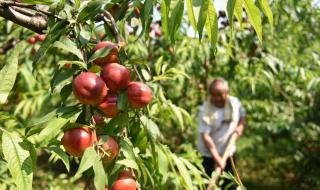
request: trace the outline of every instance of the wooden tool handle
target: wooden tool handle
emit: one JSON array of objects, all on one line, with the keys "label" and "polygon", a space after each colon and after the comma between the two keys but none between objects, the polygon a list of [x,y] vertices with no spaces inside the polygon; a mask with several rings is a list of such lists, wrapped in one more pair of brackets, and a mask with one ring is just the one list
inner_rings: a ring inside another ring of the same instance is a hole
[{"label": "wooden tool handle", "polygon": [[[237,139],[238,135],[237,133],[233,133],[230,138],[227,145],[225,150],[222,156],[222,162],[225,163],[226,163],[227,160],[230,155],[231,148],[232,148],[235,143],[236,139]],[[221,174],[222,173],[222,169],[220,167],[215,169],[215,174],[217,175],[214,175],[211,179],[207,188],[207,190],[212,190],[217,180]]]}]

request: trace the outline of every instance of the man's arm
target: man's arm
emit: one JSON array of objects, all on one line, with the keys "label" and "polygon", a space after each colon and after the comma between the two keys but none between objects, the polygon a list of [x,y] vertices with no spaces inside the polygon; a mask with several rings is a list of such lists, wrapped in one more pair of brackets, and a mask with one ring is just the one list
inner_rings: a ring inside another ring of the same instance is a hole
[{"label": "man's arm", "polygon": [[236,128],[234,132],[238,134],[238,138],[239,137],[243,134],[244,127],[246,124],[246,120],[245,116],[241,116],[243,117],[240,117],[240,119]]},{"label": "man's arm", "polygon": [[225,163],[222,162],[222,159],[218,152],[214,143],[213,140],[209,134],[210,133],[202,133],[201,135],[205,143],[205,144],[209,151],[212,156],[219,167],[223,169],[225,167]]}]

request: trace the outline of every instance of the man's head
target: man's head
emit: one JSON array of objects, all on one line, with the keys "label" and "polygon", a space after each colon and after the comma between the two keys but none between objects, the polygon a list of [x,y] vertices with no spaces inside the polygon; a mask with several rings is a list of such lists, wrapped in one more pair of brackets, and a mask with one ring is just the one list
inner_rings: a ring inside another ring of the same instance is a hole
[{"label": "man's head", "polygon": [[224,107],[228,97],[229,88],[228,87],[228,82],[222,78],[217,78],[210,83],[209,90],[208,89],[211,103],[220,108]]}]

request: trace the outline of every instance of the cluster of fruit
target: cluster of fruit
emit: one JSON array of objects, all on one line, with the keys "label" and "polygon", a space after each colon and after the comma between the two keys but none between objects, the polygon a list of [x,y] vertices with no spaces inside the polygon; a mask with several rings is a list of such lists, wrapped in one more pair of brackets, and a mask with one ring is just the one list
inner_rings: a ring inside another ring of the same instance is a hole
[{"label": "cluster of fruit", "polygon": [[37,35],[28,38],[27,41],[29,44],[35,44],[37,41],[42,42],[45,40],[46,36],[43,34],[35,34]]},{"label": "cluster of fruit", "polygon": [[104,57],[96,59],[94,63],[103,68],[99,76],[94,73],[90,72],[83,72],[74,79],[72,88],[75,96],[82,104],[86,104],[95,106],[105,113],[105,117],[112,118],[118,115],[122,111],[117,108],[118,95],[121,90],[126,90],[129,104],[133,108],[142,108],[148,105],[152,99],[152,92],[150,88],[145,84],[141,82],[135,81],[130,81],[130,71],[124,66],[119,64],[118,51],[116,47],[113,43],[107,41],[105,42],[100,42],[95,46],[94,51],[96,51],[102,48],[111,48],[111,51]]},{"label": "cluster of fruit", "polygon": [[[103,48],[110,48],[109,52],[106,56],[96,59],[94,63],[102,68],[100,76],[92,72],[83,72],[74,79],[72,86],[73,93],[75,96],[82,104],[91,105],[97,108],[103,112],[107,118],[112,118],[117,116],[121,111],[117,105],[119,91],[126,91],[129,104],[131,108],[142,108],[148,105],[152,99],[152,91],[147,85],[141,82],[131,80],[130,70],[119,63],[119,53],[116,45],[107,41],[98,43],[94,48],[93,51],[97,51]],[[97,145],[101,143],[95,143],[107,136],[101,137],[97,136],[95,131],[90,129],[89,126],[83,125],[80,127],[68,129],[65,133],[61,141],[67,153],[76,157],[81,157],[86,149],[95,145],[96,144],[103,154],[101,155],[101,159],[104,165],[110,165],[119,154],[119,146],[115,138],[110,136],[103,140],[102,145]],[[126,173],[121,173],[113,186],[112,190],[122,190],[120,189],[132,190],[136,189],[136,182],[131,174]],[[95,117],[93,117],[93,123],[98,123]]]}]

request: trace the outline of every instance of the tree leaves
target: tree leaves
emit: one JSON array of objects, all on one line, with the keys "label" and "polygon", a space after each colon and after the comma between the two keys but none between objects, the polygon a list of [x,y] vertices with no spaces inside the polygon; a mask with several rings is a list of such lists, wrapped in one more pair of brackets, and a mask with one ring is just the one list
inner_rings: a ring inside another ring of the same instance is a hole
[{"label": "tree leaves", "polygon": [[227,10],[228,18],[231,28],[233,28],[233,19],[234,11],[236,3],[237,0],[228,0],[227,5]]},{"label": "tree leaves", "polygon": [[14,51],[12,51],[7,60],[7,64],[1,69],[0,74],[1,81],[0,90],[0,104],[1,104],[5,103],[10,92],[14,85],[18,71],[18,61],[19,55],[21,48],[21,44],[19,44],[15,47]]},{"label": "tree leaves", "polygon": [[192,0],[188,0],[186,1],[187,5],[187,9],[188,17],[192,27],[193,27],[194,31],[197,31],[197,26],[195,18],[193,9]]},{"label": "tree leaves", "polygon": [[53,43],[59,39],[65,32],[67,28],[67,26],[66,28],[68,22],[65,20],[60,20],[62,21],[57,21],[50,29],[48,33],[44,42],[42,42],[41,46],[37,52],[37,53],[33,61],[33,66],[39,62],[46,54],[46,53]]},{"label": "tree leaves", "polygon": [[169,38],[170,35],[169,30],[169,18],[170,2],[172,1],[168,0],[162,0],[160,5],[161,7],[160,13],[161,15],[162,21],[161,19],[162,23],[162,30],[166,38]]},{"label": "tree leaves", "polygon": [[94,16],[99,12],[101,11],[101,7],[106,3],[102,1],[90,1],[90,2],[86,4],[82,10],[80,12],[77,17],[77,22],[85,22],[90,19]]},{"label": "tree leaves", "polygon": [[37,141],[38,141],[40,145],[44,146],[45,145],[59,133],[61,128],[66,124],[67,124],[69,120],[62,118],[58,118],[60,117],[52,119],[50,122],[48,122],[45,128],[41,131],[37,137]]},{"label": "tree leaves", "polygon": [[10,133],[11,132],[4,131],[2,135],[2,148],[5,160],[7,161],[7,165],[12,176],[15,180],[16,187],[20,190],[31,190],[32,186],[33,172],[34,162],[30,154],[30,144],[22,139],[18,134],[14,132]]},{"label": "tree leaves", "polygon": [[93,169],[95,174],[94,177],[94,184],[97,190],[103,190],[105,189],[105,185],[106,179],[107,177],[101,160],[99,159],[95,159],[93,165]]},{"label": "tree leaves", "polygon": [[67,37],[63,37],[60,41],[56,41],[53,45],[55,47],[63,49],[63,50],[71,53],[75,55],[81,60],[83,60],[83,56],[81,52],[77,47],[76,43],[72,41],[68,38]]},{"label": "tree leaves", "polygon": [[255,30],[257,34],[259,41],[262,42],[262,26],[260,12],[259,10],[254,3],[254,1],[252,0],[243,0],[248,17],[250,21],[250,22]]},{"label": "tree leaves", "polygon": [[218,40],[218,21],[216,11],[214,7],[213,2],[210,1],[208,7],[208,13],[205,27],[208,34],[208,36],[211,42],[211,47],[215,49],[216,44]]},{"label": "tree leaves", "polygon": [[83,172],[87,170],[94,165],[95,160],[99,160],[99,156],[98,155],[94,149],[95,148],[91,147],[86,149],[81,159],[80,165],[75,175],[77,176],[78,175],[82,174]]},{"label": "tree leaves", "polygon": [[209,4],[209,0],[203,0],[201,6],[199,14],[199,16],[197,25],[197,29],[199,34],[199,39],[202,39],[202,35],[203,29],[204,28],[207,17],[207,13]]},{"label": "tree leaves", "polygon": [[271,31],[273,31],[273,16],[269,3],[268,5],[268,0],[257,0],[258,5],[262,10],[267,17],[271,27]]},{"label": "tree leaves", "polygon": [[171,41],[174,41],[174,38],[176,33],[179,29],[179,27],[181,23],[184,10],[184,2],[183,0],[179,0],[174,9],[170,17],[169,26],[169,32],[171,39]]},{"label": "tree leaves", "polygon": [[148,133],[151,138],[151,140],[155,141],[160,135],[160,131],[157,125],[153,121],[149,119],[145,116],[144,115],[140,117],[140,119],[143,125],[147,130]]}]

